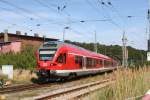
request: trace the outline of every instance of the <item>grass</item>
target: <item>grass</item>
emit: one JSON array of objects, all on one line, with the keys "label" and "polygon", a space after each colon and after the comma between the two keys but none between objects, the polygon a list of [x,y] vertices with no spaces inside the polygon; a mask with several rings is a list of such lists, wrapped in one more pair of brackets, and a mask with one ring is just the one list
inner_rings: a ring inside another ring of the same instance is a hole
[{"label": "grass", "polygon": [[[111,77],[111,78],[115,78],[116,80],[115,84],[112,84],[112,85],[108,87],[97,91],[98,92],[92,93],[89,95],[90,100],[125,100],[129,98],[143,95],[150,89],[150,68],[145,66],[146,67],[144,67],[137,69],[124,69],[115,71]],[[130,99],[133,100],[135,99]]]}]

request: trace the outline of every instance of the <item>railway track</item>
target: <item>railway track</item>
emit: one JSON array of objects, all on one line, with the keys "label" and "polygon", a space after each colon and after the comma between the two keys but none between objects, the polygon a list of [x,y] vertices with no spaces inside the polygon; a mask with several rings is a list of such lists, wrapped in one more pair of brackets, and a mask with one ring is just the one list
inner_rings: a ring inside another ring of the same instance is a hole
[{"label": "railway track", "polygon": [[48,83],[46,84],[41,84],[43,85],[39,84],[30,84],[20,85],[8,87],[2,88],[0,88],[0,94],[3,94],[14,93],[22,91],[32,90],[44,87],[52,86],[50,85],[55,84],[57,83]]},{"label": "railway track", "polygon": [[41,96],[34,97],[31,99],[38,100],[46,100],[48,99],[61,100],[74,99],[87,94],[98,89],[105,87],[115,82],[113,81],[115,80],[105,79],[107,80],[93,82],[86,84],[78,86],[68,87],[70,88],[59,89],[51,92],[47,94],[45,94]]},{"label": "railway track", "polygon": [[1,88],[0,90],[0,94],[5,94],[17,92],[28,90],[31,90],[36,88],[40,88],[48,86],[50,86],[50,84],[45,84],[41,85],[37,84],[27,84],[25,85],[21,85],[9,87],[5,88]]}]

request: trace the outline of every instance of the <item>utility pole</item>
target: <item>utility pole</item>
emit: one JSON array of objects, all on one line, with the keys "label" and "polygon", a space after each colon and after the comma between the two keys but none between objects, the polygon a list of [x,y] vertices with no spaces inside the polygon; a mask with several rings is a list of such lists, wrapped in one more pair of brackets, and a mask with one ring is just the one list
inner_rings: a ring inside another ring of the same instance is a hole
[{"label": "utility pole", "polygon": [[8,29],[5,29],[4,32],[4,42],[8,42]]},{"label": "utility pole", "polygon": [[147,61],[150,61],[150,0],[148,0],[148,7],[149,5],[147,14],[148,26],[148,31],[149,35],[148,39],[147,43],[148,41],[147,47],[148,45],[147,57]]},{"label": "utility pole", "polygon": [[63,30],[63,42],[66,40],[64,39],[65,37],[65,27]]},{"label": "utility pole", "polygon": [[123,42],[122,51],[122,65],[123,67],[127,67],[128,65],[128,51],[126,46],[127,42],[127,38],[125,36],[125,32],[123,33],[122,44]]},{"label": "utility pole", "polygon": [[148,13],[147,17],[148,21],[149,28],[148,26],[148,28],[149,32],[148,30],[149,35],[148,42],[148,51],[150,51],[150,0],[149,1],[149,6],[147,14]]},{"label": "utility pole", "polygon": [[97,52],[97,40],[96,35],[97,37],[96,32],[95,30],[95,47],[94,45],[95,49],[96,54]]},{"label": "utility pole", "polygon": [[64,27],[63,30],[63,42],[65,42],[65,37],[66,29],[69,29],[69,27]]},{"label": "utility pole", "polygon": [[47,35],[43,35],[43,44],[45,42],[46,36]]}]

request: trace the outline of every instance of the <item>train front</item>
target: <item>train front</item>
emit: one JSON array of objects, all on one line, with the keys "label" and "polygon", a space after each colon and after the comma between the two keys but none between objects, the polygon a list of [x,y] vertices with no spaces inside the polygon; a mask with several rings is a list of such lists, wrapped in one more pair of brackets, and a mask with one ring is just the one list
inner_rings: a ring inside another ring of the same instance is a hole
[{"label": "train front", "polygon": [[51,78],[56,69],[58,69],[57,65],[54,60],[55,60],[54,58],[56,55],[58,48],[58,42],[56,41],[48,41],[50,42],[46,42],[42,45],[40,47],[36,52],[37,66],[36,68],[38,77],[41,78]]}]

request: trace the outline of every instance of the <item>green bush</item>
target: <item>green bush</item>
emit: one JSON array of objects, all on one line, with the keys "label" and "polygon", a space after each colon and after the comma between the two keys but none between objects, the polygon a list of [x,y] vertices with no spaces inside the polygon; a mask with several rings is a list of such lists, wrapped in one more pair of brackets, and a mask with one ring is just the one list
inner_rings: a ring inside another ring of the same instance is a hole
[{"label": "green bush", "polygon": [[12,65],[15,67],[13,68],[26,69],[34,69],[34,68],[36,65],[35,50],[32,46],[26,46],[22,51],[22,52],[16,54],[12,52],[5,54],[0,54],[0,66],[5,65],[9,64],[7,65]]}]

